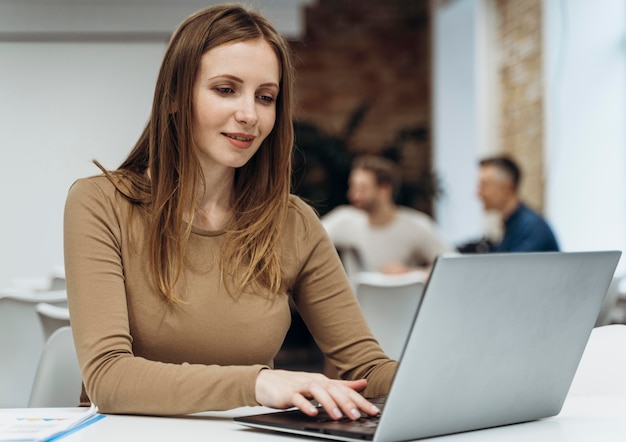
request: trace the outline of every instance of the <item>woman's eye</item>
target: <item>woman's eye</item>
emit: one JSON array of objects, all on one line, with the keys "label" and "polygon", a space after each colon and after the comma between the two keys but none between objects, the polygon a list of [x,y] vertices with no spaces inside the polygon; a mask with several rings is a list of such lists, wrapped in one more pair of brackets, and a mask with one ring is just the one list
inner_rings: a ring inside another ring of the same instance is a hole
[{"label": "woman's eye", "polygon": [[216,87],[215,89],[218,93],[226,95],[228,94],[232,94],[234,91],[232,88],[228,87]]},{"label": "woman's eye", "polygon": [[260,100],[264,103],[266,104],[270,104],[274,103],[275,99],[273,96],[265,95],[259,95],[258,98]]}]

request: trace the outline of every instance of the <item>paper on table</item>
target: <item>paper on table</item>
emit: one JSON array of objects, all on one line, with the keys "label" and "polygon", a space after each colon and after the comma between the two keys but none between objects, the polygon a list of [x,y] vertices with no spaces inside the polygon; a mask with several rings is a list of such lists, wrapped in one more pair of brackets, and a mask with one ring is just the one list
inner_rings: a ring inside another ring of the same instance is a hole
[{"label": "paper on table", "polygon": [[75,430],[82,425],[92,422],[105,415],[98,414],[98,408],[93,405],[89,408],[31,408],[9,409],[0,409],[0,441],[50,441]]}]

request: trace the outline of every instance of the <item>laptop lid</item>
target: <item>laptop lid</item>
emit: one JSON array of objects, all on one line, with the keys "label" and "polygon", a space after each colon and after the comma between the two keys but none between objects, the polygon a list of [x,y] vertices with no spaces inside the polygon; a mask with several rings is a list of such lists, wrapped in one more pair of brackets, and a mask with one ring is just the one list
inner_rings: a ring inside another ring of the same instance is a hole
[{"label": "laptop lid", "polygon": [[[621,253],[617,251],[569,252],[445,256],[437,260],[425,290],[379,423],[371,436],[361,429],[354,433],[350,432],[351,423],[347,421],[344,429],[337,421],[317,429],[311,419],[298,411],[243,417],[235,420],[248,425],[339,440],[403,441],[529,421],[556,415],[561,409],[584,349],[601,307]],[[290,422],[295,415],[303,419],[301,423]]]}]

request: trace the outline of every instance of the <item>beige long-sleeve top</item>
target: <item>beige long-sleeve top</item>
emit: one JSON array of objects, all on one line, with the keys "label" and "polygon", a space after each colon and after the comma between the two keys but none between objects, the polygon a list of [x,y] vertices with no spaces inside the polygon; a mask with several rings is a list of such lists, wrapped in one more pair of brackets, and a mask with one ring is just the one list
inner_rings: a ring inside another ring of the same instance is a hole
[{"label": "beige long-sleeve top", "polygon": [[290,325],[290,296],[322,351],[345,379],[367,378],[368,386],[364,394],[371,397],[387,393],[397,364],[385,356],[367,326],[334,248],[313,210],[297,197],[292,197],[286,226],[280,238],[285,290],[269,300],[261,296],[243,293],[232,298],[220,282],[218,259],[223,232],[193,230],[186,253],[189,264],[184,271],[186,294],[183,303],[168,304],[153,285],[142,240],[145,235],[143,224],[137,221],[128,229],[130,202],[120,194],[105,176],[80,179],[70,189],[66,203],[64,226],[65,265],[71,322],[86,393],[80,400],[90,400],[106,413],[171,415],[255,405],[255,383],[259,370],[271,366]]}]

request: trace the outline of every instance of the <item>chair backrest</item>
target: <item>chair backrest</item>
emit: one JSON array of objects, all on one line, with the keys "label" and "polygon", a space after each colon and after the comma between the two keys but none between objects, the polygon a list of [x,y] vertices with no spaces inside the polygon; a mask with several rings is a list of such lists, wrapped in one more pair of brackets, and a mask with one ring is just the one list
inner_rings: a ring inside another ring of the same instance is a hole
[{"label": "chair backrest", "polygon": [[361,256],[357,249],[353,247],[341,246],[337,246],[336,249],[341,261],[345,271],[352,285],[353,289],[355,288],[355,279],[358,277],[359,273],[364,271],[364,267]]},{"label": "chair backrest", "polygon": [[79,404],[82,384],[81,376],[75,350],[71,327],[65,326],[54,331],[46,343],[40,358],[28,404],[29,407],[74,407]]},{"label": "chair backrest", "polygon": [[11,289],[15,289],[24,292],[46,292],[66,289],[66,283],[64,266],[61,265],[53,267],[48,275],[44,276],[36,276],[13,278],[10,282]]},{"label": "chair backrest", "polygon": [[57,266],[52,269],[50,276],[50,290],[62,290],[66,289],[66,284],[65,271],[64,266]]},{"label": "chair backrest", "polygon": [[59,305],[67,305],[67,296],[65,291],[51,292],[23,292],[18,290],[10,292],[8,290],[0,293],[0,408],[18,408],[27,406],[37,366],[45,341],[43,330],[35,308],[36,304],[43,302]]},{"label": "chair backrest", "polygon": [[368,273],[360,273],[356,279],[356,295],[366,320],[370,327],[374,336],[379,342],[382,348],[389,357],[396,359],[400,357],[410,330],[411,324],[423,294],[425,284],[422,274],[397,275],[388,275]]},{"label": "chair backrest", "polygon": [[47,303],[38,303],[35,307],[43,329],[44,337],[44,341],[47,341],[51,334],[56,330],[61,327],[70,325],[69,307],[55,305]]}]

